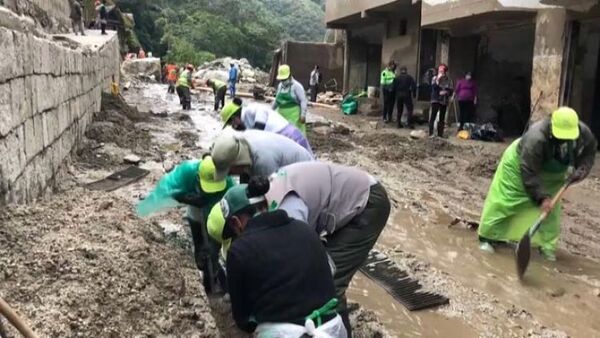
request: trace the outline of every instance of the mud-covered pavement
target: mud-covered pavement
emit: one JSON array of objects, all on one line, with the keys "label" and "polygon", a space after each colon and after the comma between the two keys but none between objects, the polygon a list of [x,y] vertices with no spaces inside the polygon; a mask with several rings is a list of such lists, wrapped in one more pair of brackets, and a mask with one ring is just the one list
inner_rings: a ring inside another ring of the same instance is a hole
[{"label": "mud-covered pavement", "polygon": [[[127,101],[140,109],[136,111],[113,101],[88,129],[87,138],[60,175],[57,193],[26,207],[10,207],[0,211],[0,294],[19,311],[41,336],[122,337],[129,336],[234,337],[242,335],[232,326],[227,302],[219,297],[209,300],[201,289],[200,276],[193,261],[188,231],[182,218],[183,208],[142,220],[136,217],[132,207],[152,188],[158,178],[180,161],[201,155],[221,129],[209,94],[195,95],[192,112],[180,112],[176,96],[166,94],[166,86],[141,83],[123,93]],[[309,138],[320,159],[355,165],[365,169],[382,181],[393,201],[393,213],[377,245],[427,288],[450,297],[450,304],[430,311],[408,312],[371,281],[357,273],[348,296],[362,306],[352,313],[356,337],[591,337],[600,336],[600,268],[599,214],[600,166],[595,167],[592,177],[570,191],[564,204],[562,235],[557,263],[542,262],[536,254],[523,285],[517,281],[511,249],[502,250],[490,257],[479,252],[473,226],[477,221],[489,183],[504,145],[450,140],[411,140],[406,132],[389,128],[375,129],[370,119],[327,111],[312,111]],[[93,192],[81,187],[124,167],[123,157],[132,153],[142,158],[140,165],[151,173],[140,181],[112,192]]]}]

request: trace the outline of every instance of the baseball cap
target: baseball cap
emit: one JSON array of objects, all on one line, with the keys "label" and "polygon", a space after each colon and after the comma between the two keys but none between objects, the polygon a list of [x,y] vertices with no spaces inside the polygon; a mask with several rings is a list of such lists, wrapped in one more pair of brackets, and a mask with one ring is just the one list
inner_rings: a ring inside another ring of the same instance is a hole
[{"label": "baseball cap", "polygon": [[578,138],[580,133],[579,128],[579,119],[576,111],[571,108],[567,107],[560,107],[552,113],[551,119],[552,135],[556,138],[560,140],[574,140]]},{"label": "baseball cap", "polygon": [[225,190],[226,186],[226,179],[218,180],[214,179],[216,169],[213,161],[211,157],[207,155],[200,163],[199,167],[198,174],[200,181],[200,186],[203,191],[208,193],[212,193],[219,192]]},{"label": "baseball cap", "polygon": [[227,175],[232,166],[247,165],[252,165],[252,161],[250,153],[250,149],[246,143],[238,138],[233,134],[229,133],[225,133],[218,136],[213,145],[211,154],[216,170],[214,174],[214,180],[217,181],[223,180]]}]

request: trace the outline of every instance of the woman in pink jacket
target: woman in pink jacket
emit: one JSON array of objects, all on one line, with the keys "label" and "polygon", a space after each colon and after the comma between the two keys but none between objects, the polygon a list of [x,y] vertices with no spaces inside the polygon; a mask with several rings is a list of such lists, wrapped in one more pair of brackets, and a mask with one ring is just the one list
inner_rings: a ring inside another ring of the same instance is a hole
[{"label": "woman in pink jacket", "polygon": [[467,72],[464,78],[457,82],[455,90],[455,97],[457,100],[459,105],[460,119],[460,123],[459,130],[463,130],[465,123],[473,123],[475,120],[475,107],[477,103],[478,88],[476,82],[472,78],[471,72]]}]

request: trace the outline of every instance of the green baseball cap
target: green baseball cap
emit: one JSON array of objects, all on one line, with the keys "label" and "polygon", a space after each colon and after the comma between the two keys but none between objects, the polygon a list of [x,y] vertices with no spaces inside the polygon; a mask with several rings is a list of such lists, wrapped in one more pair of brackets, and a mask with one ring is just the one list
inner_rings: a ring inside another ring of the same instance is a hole
[{"label": "green baseball cap", "polygon": [[248,198],[247,193],[247,184],[241,184],[231,188],[227,191],[219,204],[224,221],[224,226],[220,236],[224,239],[232,238],[233,234],[233,229],[228,226],[227,221],[238,212],[252,205],[265,201],[265,197],[263,196]]},{"label": "green baseball cap", "polygon": [[216,168],[214,176],[214,180],[219,181],[225,179],[229,171],[232,166],[252,165],[252,161],[250,153],[250,149],[246,143],[231,133],[222,133],[215,141],[212,147],[211,155]]},{"label": "green baseball cap", "polygon": [[556,139],[563,140],[574,140],[578,138],[580,133],[579,128],[579,119],[576,111],[571,108],[567,107],[560,107],[552,113],[551,120],[552,130],[552,134]]},{"label": "green baseball cap", "polygon": [[229,123],[231,118],[238,112],[241,107],[241,106],[237,104],[233,101],[230,101],[225,104],[220,113],[221,119],[222,119],[224,123],[224,127]]},{"label": "green baseball cap", "polygon": [[216,168],[214,163],[211,157],[207,155],[200,163],[198,173],[199,178],[200,182],[200,186],[203,191],[207,193],[214,193],[219,192],[225,190],[226,186],[226,179],[218,180],[214,179]]},{"label": "green baseball cap", "polygon": [[216,241],[222,245],[221,253],[224,259],[226,259],[227,253],[231,245],[231,239],[224,239],[223,234],[225,226],[225,219],[222,212],[220,202],[214,205],[209,214],[207,222],[207,229],[210,236]]},{"label": "green baseball cap", "polygon": [[285,64],[280,66],[279,65],[278,71],[277,80],[287,80],[291,75],[291,70],[289,65]]}]

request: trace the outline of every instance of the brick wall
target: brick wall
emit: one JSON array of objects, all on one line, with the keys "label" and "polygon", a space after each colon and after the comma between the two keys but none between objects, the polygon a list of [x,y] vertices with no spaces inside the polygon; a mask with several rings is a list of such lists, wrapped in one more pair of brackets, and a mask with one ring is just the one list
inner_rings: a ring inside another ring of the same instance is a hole
[{"label": "brick wall", "polygon": [[108,91],[112,74],[118,77],[120,59],[118,39],[115,34],[104,44],[95,49],[74,49],[48,39],[37,37],[30,33],[7,29],[0,26],[0,46],[3,56],[0,62],[0,154],[0,203],[31,201],[43,194],[48,186],[52,183],[59,168],[82,136],[94,113],[100,110],[101,91]]}]

